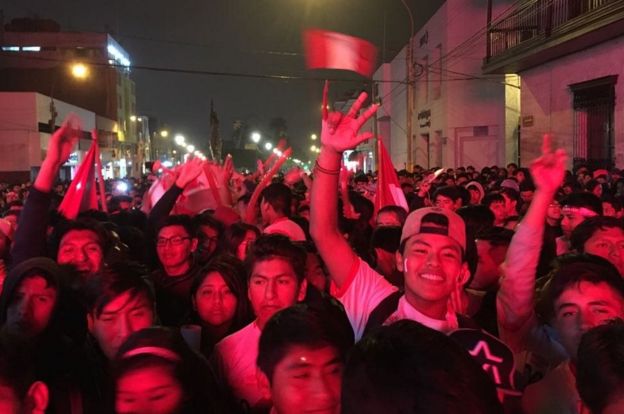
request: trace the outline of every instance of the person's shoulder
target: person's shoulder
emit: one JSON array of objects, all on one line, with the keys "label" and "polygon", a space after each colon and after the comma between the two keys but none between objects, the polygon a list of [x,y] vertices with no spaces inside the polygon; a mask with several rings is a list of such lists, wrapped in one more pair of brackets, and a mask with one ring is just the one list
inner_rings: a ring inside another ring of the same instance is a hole
[{"label": "person's shoulder", "polygon": [[241,329],[227,336],[217,343],[215,347],[220,353],[234,349],[242,345],[248,348],[249,344],[249,341],[254,338],[259,339],[260,331],[255,322],[255,320],[249,324]]}]

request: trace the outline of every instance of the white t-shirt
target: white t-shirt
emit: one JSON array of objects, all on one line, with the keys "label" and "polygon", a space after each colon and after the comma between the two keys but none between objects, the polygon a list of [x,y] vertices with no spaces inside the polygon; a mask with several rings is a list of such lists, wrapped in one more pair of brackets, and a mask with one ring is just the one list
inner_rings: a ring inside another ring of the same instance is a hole
[{"label": "white t-shirt", "polygon": [[261,331],[255,321],[242,329],[222,339],[215,347],[215,357],[219,365],[218,369],[224,376],[235,397],[240,400],[245,400],[252,407],[262,400],[263,397],[257,382],[257,367],[256,362],[258,354],[258,348]]},{"label": "white t-shirt", "polygon": [[[378,306],[381,301],[398,289],[388,282],[384,277],[374,270],[362,259],[358,258],[354,263],[352,275],[341,290],[332,292],[334,296],[340,300],[344,307],[355,334],[355,340],[359,341],[362,337],[371,313]],[[404,295],[400,298],[396,311],[385,321],[384,325],[404,319],[414,320],[430,328],[447,334],[454,330],[447,320],[439,320],[430,318],[420,312],[408,303]]]}]

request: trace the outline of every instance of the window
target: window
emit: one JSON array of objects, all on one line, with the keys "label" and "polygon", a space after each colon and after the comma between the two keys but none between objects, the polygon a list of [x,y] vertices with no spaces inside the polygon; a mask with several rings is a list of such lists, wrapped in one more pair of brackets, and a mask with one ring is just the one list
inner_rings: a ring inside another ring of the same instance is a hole
[{"label": "window", "polygon": [[573,149],[573,160],[575,165],[586,164],[591,168],[609,168],[614,166],[614,151],[613,128],[615,93],[614,86],[617,80],[617,76],[610,76],[569,86],[573,94],[574,124]]}]

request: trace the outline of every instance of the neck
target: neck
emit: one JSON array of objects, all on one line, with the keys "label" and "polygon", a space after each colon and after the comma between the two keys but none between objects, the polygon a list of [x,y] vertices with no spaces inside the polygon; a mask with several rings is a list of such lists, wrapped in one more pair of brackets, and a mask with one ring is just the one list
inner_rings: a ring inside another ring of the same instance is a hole
[{"label": "neck", "polygon": [[173,266],[165,266],[164,269],[167,276],[175,277],[177,276],[181,276],[188,272],[191,266],[190,261],[186,261],[181,264]]},{"label": "neck", "polygon": [[231,320],[218,326],[206,324],[204,322],[203,327],[207,334],[213,339],[215,343],[219,341],[225,337],[228,333],[230,329],[231,325]]},{"label": "neck", "polygon": [[558,224],[558,220],[552,219],[547,217],[546,219],[546,223],[550,226],[553,227],[557,225]]},{"label": "neck", "polygon": [[430,318],[438,320],[445,320],[448,307],[448,298],[442,299],[437,301],[433,301],[425,300],[412,294],[406,291],[405,296],[408,303],[412,306],[418,311],[424,315]]}]

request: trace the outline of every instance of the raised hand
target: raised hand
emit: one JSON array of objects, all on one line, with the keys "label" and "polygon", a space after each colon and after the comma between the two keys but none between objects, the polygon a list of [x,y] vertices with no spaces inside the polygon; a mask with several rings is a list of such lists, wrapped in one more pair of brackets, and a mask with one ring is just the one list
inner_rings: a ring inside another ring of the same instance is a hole
[{"label": "raised hand", "polygon": [[321,142],[323,148],[328,149],[336,153],[341,153],[349,149],[353,149],[363,142],[371,138],[374,135],[370,132],[359,133],[362,126],[378,109],[378,105],[374,104],[358,117],[357,115],[367,97],[366,93],[362,92],[349,110],[346,116],[339,112],[327,112],[328,91],[329,85],[326,81],[323,92],[323,114],[322,119]]},{"label": "raised hand", "polygon": [[302,169],[296,166],[294,167],[293,167],[285,173],[284,178],[284,183],[289,186],[291,186],[298,182],[298,181],[302,179],[302,174],[304,173]]},{"label": "raised hand", "polygon": [[175,185],[181,188],[184,188],[201,174],[203,170],[203,161],[198,158],[192,158],[185,163],[181,168],[176,179]]},{"label": "raised hand", "polygon": [[561,185],[565,174],[565,166],[567,158],[566,152],[562,149],[552,150],[551,145],[551,137],[548,133],[543,136],[542,151],[542,155],[531,163],[530,170],[533,177],[536,189],[554,194]]},{"label": "raised hand", "polygon": [[45,159],[45,162],[57,168],[59,167],[67,161],[81,134],[81,122],[77,115],[70,113],[65,119],[61,127],[53,133],[48,143],[48,147]]}]

